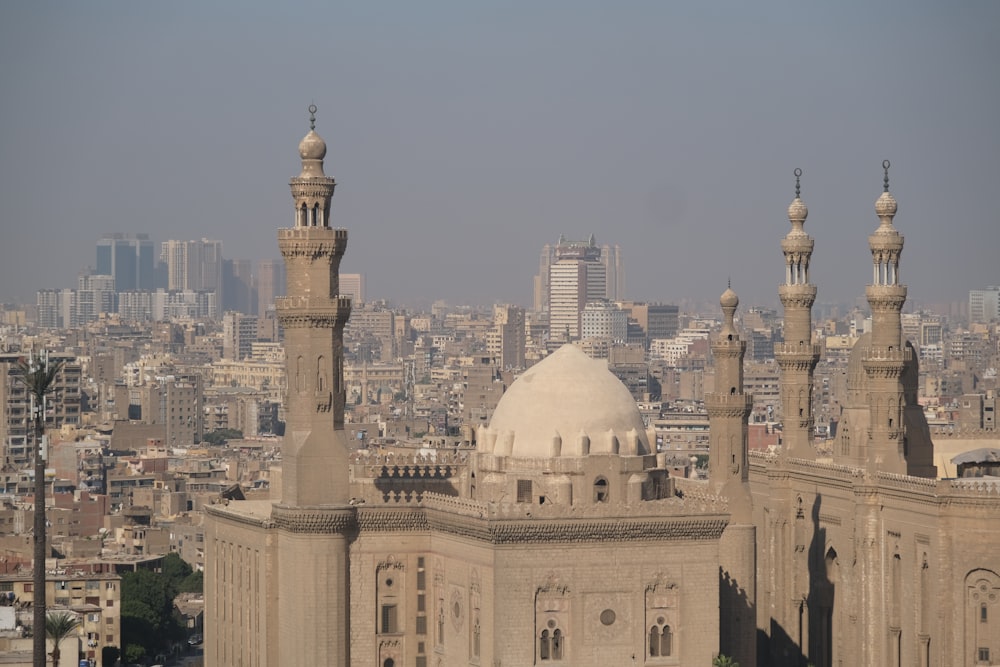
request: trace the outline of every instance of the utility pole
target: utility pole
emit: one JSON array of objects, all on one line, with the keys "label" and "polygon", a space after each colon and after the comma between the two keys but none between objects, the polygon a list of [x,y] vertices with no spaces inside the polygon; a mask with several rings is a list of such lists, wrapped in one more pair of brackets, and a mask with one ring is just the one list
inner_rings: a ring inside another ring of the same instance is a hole
[{"label": "utility pole", "polygon": [[30,400],[29,418],[33,420],[34,444],[34,500],[33,559],[33,667],[46,667],[46,571],[47,543],[46,536],[47,528],[45,498],[45,471],[47,455],[47,443],[45,433],[47,394],[51,392],[62,363],[50,361],[46,350],[37,358],[31,353],[27,362],[21,362],[22,379]]}]

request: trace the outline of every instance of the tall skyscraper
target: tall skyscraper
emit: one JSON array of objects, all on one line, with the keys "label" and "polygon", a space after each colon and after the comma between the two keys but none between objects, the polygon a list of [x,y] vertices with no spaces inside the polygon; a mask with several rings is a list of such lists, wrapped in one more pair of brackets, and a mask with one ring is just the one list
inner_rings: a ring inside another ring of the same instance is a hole
[{"label": "tall skyscraper", "polygon": [[173,240],[164,241],[161,245],[161,261],[167,266],[169,290],[186,290],[214,292],[218,301],[222,295],[223,260],[222,255],[222,242],[217,240],[202,239],[189,241]]},{"label": "tall skyscraper", "polygon": [[592,235],[586,242],[570,242],[561,237],[554,251],[554,262],[549,265],[549,296],[548,300],[550,340],[562,342],[579,339],[581,330],[581,315],[587,302],[605,299],[607,294],[607,279],[605,267],[601,260],[601,250]]},{"label": "tall skyscraper", "polygon": [[625,299],[625,274],[620,245],[604,245],[601,249],[601,263],[605,266],[606,284],[606,298],[611,301],[619,301]]},{"label": "tall skyscraper", "polygon": [[120,233],[105,234],[97,243],[96,252],[96,274],[113,276],[115,280],[115,288],[117,292],[155,289],[154,254],[154,245],[147,234],[138,234],[132,235]]}]

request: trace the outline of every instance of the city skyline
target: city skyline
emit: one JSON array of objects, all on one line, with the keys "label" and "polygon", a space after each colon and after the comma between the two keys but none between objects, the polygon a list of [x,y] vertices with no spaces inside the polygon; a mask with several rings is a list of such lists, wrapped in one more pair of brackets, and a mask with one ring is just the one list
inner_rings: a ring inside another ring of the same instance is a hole
[{"label": "city skyline", "polygon": [[[915,302],[965,301],[968,291],[999,283],[995,260],[1000,233],[991,204],[1000,134],[990,112],[999,100],[991,72],[1000,52],[991,35],[1000,22],[1000,7],[974,2],[958,13],[926,2],[808,8],[779,2],[766,7],[669,5],[605,8],[597,4],[515,5],[515,11],[441,3],[417,9],[403,4],[312,8],[309,20],[324,22],[324,39],[303,43],[299,11],[263,5],[189,8],[182,17],[155,6],[5,6],[0,9],[0,55],[7,64],[0,145],[0,221],[6,237],[0,256],[0,301],[33,302],[36,289],[71,287],[102,233],[147,232],[157,239],[223,239],[226,258],[276,258],[271,229],[292,224],[292,207],[280,185],[296,172],[293,146],[312,101],[319,105],[318,126],[329,143],[328,170],[340,183],[332,223],[354,230],[344,270],[366,274],[369,297],[407,303],[438,298],[457,303],[530,303],[538,248],[564,233],[620,245],[629,268],[627,298],[647,301],[713,300],[729,275],[747,303],[774,304],[781,271],[758,270],[779,261],[796,166],[803,169],[802,194],[811,211],[805,230],[817,240],[813,268],[818,303],[859,300],[868,277],[865,240],[878,224],[870,209],[881,188],[881,160],[892,159],[892,187],[902,204],[896,224],[909,241],[901,275]],[[710,245],[722,233],[731,242],[718,254]]]}]

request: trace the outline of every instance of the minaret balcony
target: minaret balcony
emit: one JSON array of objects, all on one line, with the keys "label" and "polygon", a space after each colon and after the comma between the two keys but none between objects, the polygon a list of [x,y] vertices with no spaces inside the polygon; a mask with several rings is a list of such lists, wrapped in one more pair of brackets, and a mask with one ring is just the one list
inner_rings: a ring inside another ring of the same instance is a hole
[{"label": "minaret balcony", "polygon": [[291,328],[311,327],[332,328],[343,326],[349,317],[351,309],[351,299],[347,296],[340,296],[332,298],[326,298],[302,296],[275,297],[275,305],[279,320],[284,327]]},{"label": "minaret balcony", "polygon": [[735,417],[746,418],[752,410],[753,404],[753,395],[746,393],[705,393],[705,404],[709,417]]},{"label": "minaret balcony", "polygon": [[872,310],[881,312],[888,311],[900,311],[906,300],[907,292],[907,286],[902,284],[880,285],[871,284],[866,286],[865,290],[867,299]]},{"label": "minaret balcony", "polygon": [[807,309],[811,307],[815,300],[817,293],[817,286],[807,283],[796,283],[794,284],[783,284],[779,285],[778,290],[779,298],[784,308],[790,308]]},{"label": "minaret balcony", "polygon": [[774,355],[780,366],[784,367],[787,365],[810,365],[814,366],[817,362],[821,355],[821,345],[812,343],[795,343],[782,342],[774,344]]},{"label": "minaret balcony", "polygon": [[810,255],[814,247],[814,239],[810,236],[804,233],[796,234],[790,232],[788,236],[784,237],[781,241],[781,247],[784,254],[791,254]]}]

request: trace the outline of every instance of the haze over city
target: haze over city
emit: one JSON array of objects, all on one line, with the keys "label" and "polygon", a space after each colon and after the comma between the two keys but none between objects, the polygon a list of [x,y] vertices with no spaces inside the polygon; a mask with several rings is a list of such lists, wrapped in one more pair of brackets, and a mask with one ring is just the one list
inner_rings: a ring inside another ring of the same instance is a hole
[{"label": "haze over city", "polygon": [[325,165],[338,182],[332,222],[351,231],[343,271],[366,273],[368,296],[406,303],[442,299],[458,303],[529,302],[541,246],[563,235],[622,246],[629,299],[716,299],[730,276],[746,304],[774,304],[783,261],[778,243],[789,227],[785,210],[794,193],[793,168],[803,168],[802,196],[811,211],[805,229],[817,239],[812,271],[820,302],[860,298],[871,273],[866,237],[879,224],[872,207],[881,190],[883,158],[892,160],[891,189],[900,205],[895,224],[907,238],[902,274],[913,303],[965,300],[968,290],[1000,282],[996,259],[1000,230],[995,209],[1000,132],[997,126],[1000,6],[995,3],[851,2],[812,7],[797,3],[358,3],[173,5],[102,3],[6,3],[0,6],[0,229],[0,300],[32,302],[37,289],[74,286],[78,271],[94,263],[94,243],[107,232],[147,232],[155,239],[221,238],[226,258],[277,258],[275,228],[293,224],[286,182],[299,169],[294,147],[308,127],[308,104],[318,105],[317,128],[330,146]]}]

